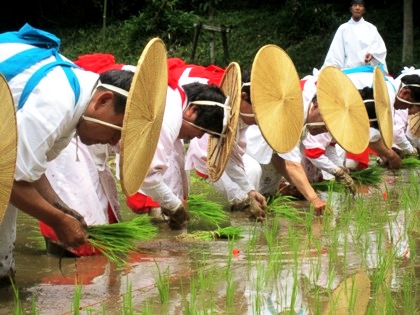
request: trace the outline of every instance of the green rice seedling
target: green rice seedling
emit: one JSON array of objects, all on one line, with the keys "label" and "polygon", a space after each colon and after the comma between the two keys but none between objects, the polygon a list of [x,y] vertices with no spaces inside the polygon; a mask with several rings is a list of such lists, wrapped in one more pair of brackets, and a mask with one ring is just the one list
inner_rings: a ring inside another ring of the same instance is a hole
[{"label": "green rice seedling", "polygon": [[199,220],[205,223],[211,224],[216,226],[220,225],[228,219],[228,214],[224,209],[222,205],[216,202],[209,200],[205,194],[190,194],[187,200],[188,210],[192,221],[193,220]]},{"label": "green rice seedling", "polygon": [[197,279],[193,274],[190,279],[189,286],[189,290],[188,297],[184,299],[185,303],[184,310],[184,314],[187,315],[195,315],[197,311],[197,306],[198,288],[198,284]]},{"label": "green rice seedling", "polygon": [[379,186],[383,181],[383,176],[386,170],[382,167],[373,165],[365,169],[361,170],[352,171],[350,175],[352,177],[356,184],[361,185],[367,185],[378,188]]},{"label": "green rice seedling", "polygon": [[420,167],[420,159],[419,159],[416,157],[405,157],[407,158],[403,158],[402,161],[401,168],[415,168]]},{"label": "green rice seedling", "polygon": [[16,315],[23,315],[24,313],[24,312],[21,301],[20,300],[19,291],[15,284],[13,280],[11,278],[11,283],[14,296],[14,307],[13,314]]},{"label": "green rice seedling", "polygon": [[134,311],[132,301],[132,286],[131,282],[127,281],[126,287],[126,291],[122,298],[123,298],[123,314],[126,315],[133,315],[134,313]]},{"label": "green rice seedling", "polygon": [[138,314],[143,315],[152,315],[156,313],[153,311],[150,303],[148,299],[145,303],[145,304],[142,308],[141,312]]},{"label": "green rice seedling", "polygon": [[160,302],[163,304],[169,302],[170,281],[170,271],[168,266],[165,271],[161,271],[161,270],[158,264],[155,259],[155,264],[157,268],[158,274],[156,280],[156,286],[158,290],[160,299]]},{"label": "green rice seedling", "polygon": [[239,226],[229,226],[227,227],[219,227],[215,230],[211,231],[196,231],[187,233],[183,233],[177,236],[177,239],[187,239],[205,241],[210,241],[218,239],[237,239],[242,237],[243,228]]},{"label": "green rice seedling", "polygon": [[304,220],[300,215],[299,211],[291,205],[286,203],[284,204],[272,205],[267,208],[267,212],[275,214],[276,216],[280,216],[289,220],[299,222],[303,222]]},{"label": "green rice seedling", "polygon": [[138,246],[137,242],[150,240],[157,236],[158,228],[150,222],[150,216],[140,215],[131,220],[114,224],[90,226],[88,228],[88,242],[110,260],[120,266],[126,265],[126,259],[127,255],[136,251]]},{"label": "green rice seedling", "polygon": [[236,285],[233,279],[232,261],[233,257],[234,242],[233,240],[229,240],[228,245],[228,257],[226,268],[226,272],[225,276],[226,282],[226,307],[230,307],[234,305],[234,300],[236,288]]},{"label": "green rice seedling", "polygon": [[311,183],[311,184],[314,189],[318,191],[331,192],[344,192],[345,190],[346,189],[344,185],[333,180],[326,180],[324,181]]},{"label": "green rice seedling", "polygon": [[416,278],[415,271],[412,267],[405,270],[403,277],[402,290],[402,307],[404,314],[419,314],[419,309],[417,306],[415,281],[412,281]]},{"label": "green rice seedling", "polygon": [[74,315],[79,315],[80,313],[80,304],[82,293],[82,286],[76,283],[74,287],[74,294],[71,307],[71,311],[72,311]]}]

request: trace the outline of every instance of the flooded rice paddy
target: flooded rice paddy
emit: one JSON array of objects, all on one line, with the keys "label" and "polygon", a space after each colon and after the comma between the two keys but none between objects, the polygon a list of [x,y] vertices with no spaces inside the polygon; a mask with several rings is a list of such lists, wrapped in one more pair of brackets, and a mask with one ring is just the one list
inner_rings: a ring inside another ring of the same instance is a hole
[{"label": "flooded rice paddy", "polygon": [[[241,213],[230,213],[230,224],[243,227],[242,238],[234,240],[219,239],[206,241],[182,237],[182,233],[200,229],[199,224],[190,224],[187,231],[172,231],[165,225],[159,227],[160,231],[157,239],[139,244],[139,252],[130,256],[128,267],[118,268],[101,256],[61,259],[45,254],[45,247],[35,220],[23,214],[19,215],[17,247],[15,252],[17,272],[15,281],[18,292],[19,303],[12,288],[0,288],[0,314],[257,314],[420,314],[420,299],[419,224],[420,202],[418,170],[403,170],[397,175],[387,172],[379,188],[361,187],[356,198],[342,193],[322,191],[322,195],[328,202],[332,213],[319,217],[313,216],[306,202],[297,202],[298,215],[270,214],[265,223],[252,223]],[[193,186],[193,193],[211,189],[203,183],[197,181]],[[209,198],[223,202],[217,194],[210,192]],[[124,218],[128,219],[134,215],[125,210]]]}]

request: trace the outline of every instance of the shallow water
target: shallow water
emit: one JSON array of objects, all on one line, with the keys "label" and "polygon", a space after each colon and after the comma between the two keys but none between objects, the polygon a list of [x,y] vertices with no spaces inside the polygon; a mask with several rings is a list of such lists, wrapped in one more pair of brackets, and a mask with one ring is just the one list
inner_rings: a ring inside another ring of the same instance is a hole
[{"label": "shallow water", "polygon": [[[363,189],[355,200],[342,193],[322,193],[331,206],[332,213],[321,218],[311,216],[306,202],[298,202],[300,220],[271,214],[265,223],[252,223],[241,213],[230,213],[230,224],[244,226],[243,238],[230,242],[226,240],[200,241],[179,238],[180,232],[172,231],[164,225],[160,227],[159,236],[152,241],[139,244],[139,252],[129,257],[129,265],[121,270],[101,256],[59,259],[45,254],[43,241],[40,236],[36,221],[24,214],[19,214],[17,247],[15,252],[17,269],[16,282],[25,314],[73,314],[75,288],[81,288],[79,314],[278,314],[282,312],[294,314],[348,314],[418,314],[420,272],[418,255],[420,239],[418,225],[420,202],[417,174],[410,175],[411,171],[404,170],[398,178],[388,173],[379,189]],[[15,308],[13,289],[0,288],[0,314],[11,314]],[[344,284],[352,284],[348,296],[341,291]],[[158,286],[166,280],[169,288],[159,293]],[[342,300],[348,304],[340,309]],[[198,184],[197,190],[206,189]]]}]

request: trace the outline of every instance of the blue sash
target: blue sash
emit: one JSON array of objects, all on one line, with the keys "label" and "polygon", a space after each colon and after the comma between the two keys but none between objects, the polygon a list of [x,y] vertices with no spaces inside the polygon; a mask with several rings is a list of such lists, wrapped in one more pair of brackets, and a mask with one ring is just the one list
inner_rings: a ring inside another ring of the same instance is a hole
[{"label": "blue sash", "polygon": [[[366,66],[361,66],[350,68],[342,69],[342,72],[346,73],[344,74],[363,73],[373,73],[374,71],[375,66],[369,65],[364,65]],[[385,69],[384,69],[382,64],[380,64],[377,66],[381,69],[384,76],[385,80],[390,82],[394,90],[395,92],[396,90],[396,89],[386,74]]]},{"label": "blue sash", "polygon": [[36,71],[27,82],[22,92],[18,106],[18,110],[22,107],[33,90],[46,75],[57,66],[61,66],[73,90],[76,102],[78,101],[80,94],[80,85],[78,80],[71,68],[80,68],[73,63],[63,60],[59,53],[60,39],[50,33],[34,28],[26,23],[19,31],[0,34],[0,43],[22,43],[32,45],[36,47],[23,51],[7,59],[0,63],[0,71],[5,77],[9,81],[17,75],[35,64],[49,57],[54,56],[56,61],[45,65]]}]

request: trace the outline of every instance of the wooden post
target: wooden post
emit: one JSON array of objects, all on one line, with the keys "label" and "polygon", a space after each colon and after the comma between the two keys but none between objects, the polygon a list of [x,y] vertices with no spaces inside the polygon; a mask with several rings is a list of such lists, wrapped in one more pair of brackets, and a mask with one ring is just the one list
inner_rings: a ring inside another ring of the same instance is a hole
[{"label": "wooden post", "polygon": [[198,42],[199,34],[201,30],[202,24],[200,23],[196,24],[194,24],[195,29],[194,32],[193,44],[191,56],[191,62],[194,62],[196,50]]},{"label": "wooden post", "polygon": [[229,62],[228,42],[227,41],[227,34],[231,30],[222,25],[222,27],[218,27],[209,25],[205,25],[200,23],[196,24],[194,24],[195,29],[194,34],[192,51],[191,56],[191,62],[194,62],[196,50],[198,42],[201,29],[206,30],[213,32],[213,33],[218,32],[221,34],[222,43],[224,56],[226,60],[226,62]]}]

